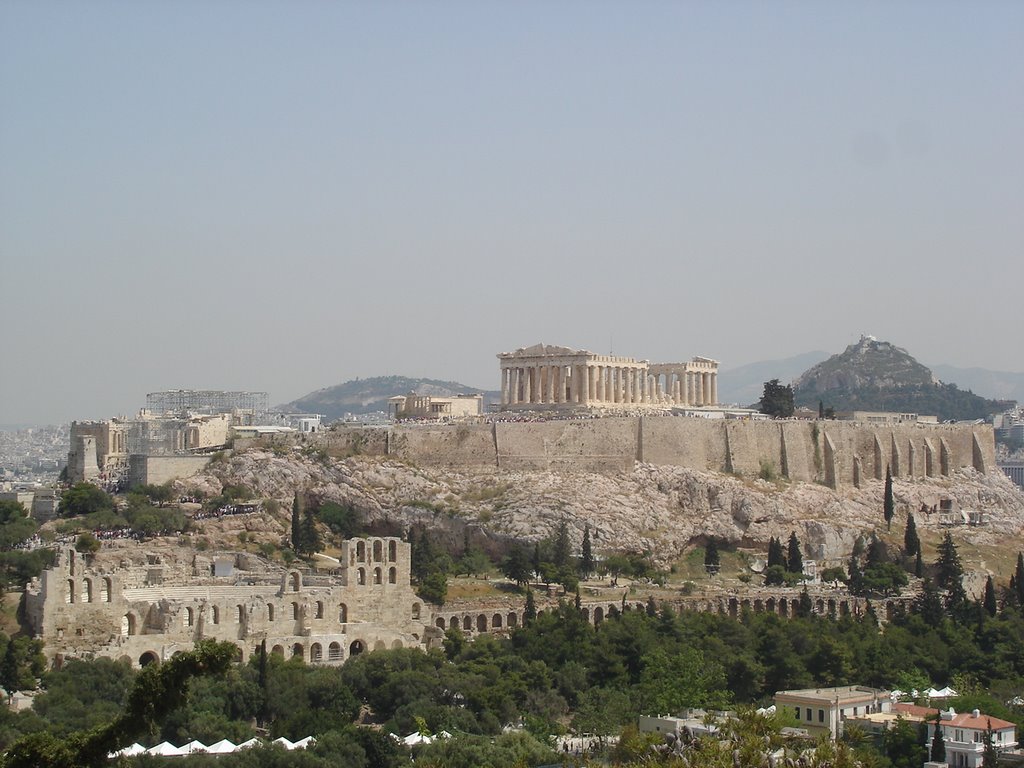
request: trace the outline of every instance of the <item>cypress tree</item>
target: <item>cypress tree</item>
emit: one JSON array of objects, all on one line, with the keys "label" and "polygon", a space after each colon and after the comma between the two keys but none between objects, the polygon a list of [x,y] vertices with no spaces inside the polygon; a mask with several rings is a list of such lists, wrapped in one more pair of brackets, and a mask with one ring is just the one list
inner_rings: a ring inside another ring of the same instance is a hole
[{"label": "cypress tree", "polygon": [[523,616],[523,622],[524,626],[528,625],[533,623],[537,616],[537,612],[532,589],[527,588],[526,599]]},{"label": "cypress tree", "polygon": [[706,571],[709,575],[717,574],[720,568],[720,558],[716,541],[712,536],[708,542],[705,551],[704,564]]},{"label": "cypress tree", "polygon": [[788,543],[788,553],[786,563],[786,568],[788,572],[802,574],[803,572],[803,564],[800,543],[794,530],[790,536]]},{"label": "cypress tree", "polygon": [[559,569],[563,569],[569,565],[570,555],[570,546],[567,522],[563,519],[559,526],[554,543],[553,552],[553,564]]},{"label": "cypress tree", "polygon": [[767,567],[777,565],[785,569],[786,565],[785,555],[780,540],[775,537],[771,537],[768,546],[767,563]]},{"label": "cypress tree", "polygon": [[914,573],[917,578],[923,578],[924,570],[922,556],[920,549],[918,549],[915,560],[915,564]]},{"label": "cypress tree", "polygon": [[848,565],[848,587],[851,594],[858,595],[862,594],[864,585],[863,578],[863,573],[858,558],[851,555]]},{"label": "cypress tree", "polygon": [[582,578],[586,579],[593,573],[595,566],[595,562],[593,556],[589,525],[586,525],[582,542],[580,564],[579,570]]},{"label": "cypress tree", "polygon": [[885,485],[883,508],[884,518],[887,524],[887,530],[891,530],[891,524],[894,514],[894,501],[891,470],[887,465]]},{"label": "cypress tree", "polygon": [[921,546],[919,537],[916,528],[916,522],[912,513],[909,513],[905,530],[904,539],[904,551],[907,557],[911,557],[919,553]]},{"label": "cypress tree", "polygon": [[932,741],[931,750],[931,762],[945,762],[946,753],[944,741],[940,724],[940,716],[936,715],[935,730]]},{"label": "cypress tree", "polygon": [[1018,605],[1024,606],[1024,553],[1019,552],[1017,562],[1015,573],[1015,578],[1016,596]]},{"label": "cypress tree", "polygon": [[295,492],[293,499],[291,518],[291,545],[293,550],[297,553],[301,552],[302,536],[302,531],[301,504],[298,492]]},{"label": "cypress tree", "polygon": [[989,616],[994,617],[997,612],[997,603],[995,590],[992,578],[990,575],[986,582],[983,603],[985,610]]}]

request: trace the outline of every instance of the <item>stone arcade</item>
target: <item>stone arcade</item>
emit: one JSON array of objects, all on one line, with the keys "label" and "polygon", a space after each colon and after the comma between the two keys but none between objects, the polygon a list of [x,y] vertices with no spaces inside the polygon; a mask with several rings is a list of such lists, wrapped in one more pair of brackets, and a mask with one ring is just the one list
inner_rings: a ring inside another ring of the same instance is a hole
[{"label": "stone arcade", "polygon": [[499,355],[501,374],[502,409],[602,408],[669,407],[702,407],[718,405],[717,387],[718,361],[698,356],[687,362],[651,364],[647,361],[541,344]]}]

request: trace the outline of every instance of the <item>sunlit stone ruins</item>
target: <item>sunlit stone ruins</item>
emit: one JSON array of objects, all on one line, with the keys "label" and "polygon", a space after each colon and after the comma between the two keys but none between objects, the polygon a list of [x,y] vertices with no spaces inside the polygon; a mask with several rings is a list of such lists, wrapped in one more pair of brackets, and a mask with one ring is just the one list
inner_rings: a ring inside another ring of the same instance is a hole
[{"label": "sunlit stone ruins", "polygon": [[709,358],[695,357],[689,361],[676,363],[653,363],[628,357],[598,354],[588,351],[541,344],[500,354],[502,409],[604,408],[669,407],[704,407],[718,405],[717,386],[718,362]]}]

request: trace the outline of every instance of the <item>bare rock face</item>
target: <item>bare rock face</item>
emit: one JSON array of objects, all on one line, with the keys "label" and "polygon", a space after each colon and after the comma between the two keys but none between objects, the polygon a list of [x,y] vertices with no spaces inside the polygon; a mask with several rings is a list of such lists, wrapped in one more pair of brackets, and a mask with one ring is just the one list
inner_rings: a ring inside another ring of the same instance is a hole
[{"label": "bare rock face", "polygon": [[[259,497],[277,499],[285,516],[296,491],[357,508],[369,523],[388,523],[403,528],[420,523],[459,542],[467,524],[495,539],[537,540],[551,535],[564,519],[578,545],[588,524],[597,550],[649,551],[663,565],[675,560],[688,548],[712,536],[738,545],[764,548],[771,536],[786,538],[796,530],[808,558],[833,560],[847,557],[858,535],[885,529],[882,513],[883,483],[879,481],[837,492],[817,484],[775,483],[677,467],[636,464],[629,473],[614,474],[501,471],[467,474],[449,470],[424,469],[387,458],[316,459],[297,452],[284,456],[252,449],[210,466],[205,473],[179,482],[179,490],[217,494],[225,484],[243,484]],[[914,512],[919,529],[938,528],[938,516],[916,514],[922,505],[935,506],[942,499],[953,499],[961,509],[983,512],[986,525],[961,529],[957,535],[982,546],[1018,541],[1024,529],[1024,496],[1001,474],[981,474],[966,468],[952,477],[893,481],[898,513],[892,528],[901,535],[907,511]]]}]

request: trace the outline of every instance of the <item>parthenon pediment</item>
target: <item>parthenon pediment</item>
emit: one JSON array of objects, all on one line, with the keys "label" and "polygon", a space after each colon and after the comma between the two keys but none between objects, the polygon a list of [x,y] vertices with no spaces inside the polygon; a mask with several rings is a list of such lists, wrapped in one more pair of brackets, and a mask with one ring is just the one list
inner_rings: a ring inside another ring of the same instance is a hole
[{"label": "parthenon pediment", "polygon": [[547,345],[540,343],[527,347],[518,349],[512,354],[516,356],[556,356],[569,355],[590,354],[585,350],[575,350],[567,347],[551,345]]}]

